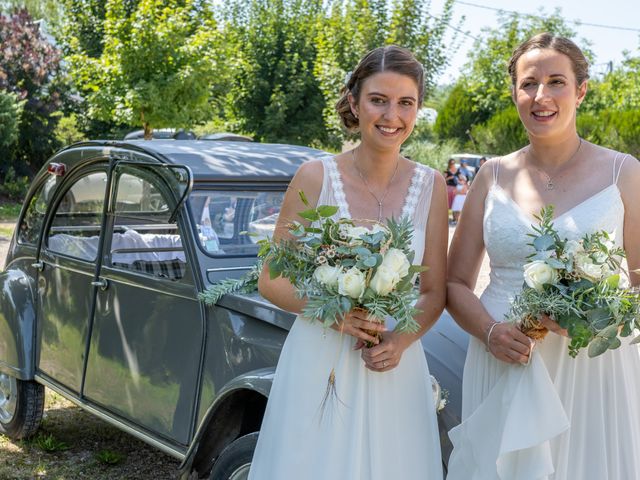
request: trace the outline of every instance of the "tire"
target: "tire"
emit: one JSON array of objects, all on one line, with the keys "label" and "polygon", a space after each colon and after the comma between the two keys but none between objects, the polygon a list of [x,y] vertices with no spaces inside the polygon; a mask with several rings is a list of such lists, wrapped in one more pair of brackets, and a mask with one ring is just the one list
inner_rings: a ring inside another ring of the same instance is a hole
[{"label": "tire", "polygon": [[245,480],[248,478],[249,468],[253,457],[257,442],[259,432],[255,432],[238,438],[225,448],[216,460],[208,480]]},{"label": "tire", "polygon": [[27,438],[35,434],[41,423],[44,406],[44,386],[32,381],[24,381],[0,372],[0,432],[15,440]]}]

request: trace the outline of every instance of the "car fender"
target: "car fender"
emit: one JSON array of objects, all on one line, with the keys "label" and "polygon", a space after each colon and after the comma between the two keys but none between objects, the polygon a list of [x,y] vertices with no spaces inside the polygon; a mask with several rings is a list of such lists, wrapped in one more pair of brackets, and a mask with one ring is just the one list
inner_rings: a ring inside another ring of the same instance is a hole
[{"label": "car fender", "polygon": [[[275,367],[269,367],[246,373],[232,380],[221,389],[213,403],[207,410],[182,463],[179,468],[183,473],[183,478],[188,478],[193,468],[201,475],[210,469],[214,460],[224,448],[239,436],[252,432],[242,430],[258,431],[262,420],[262,416],[273,380],[275,372]],[[256,405],[257,412],[246,412],[246,407],[250,403]]]},{"label": "car fender", "polygon": [[10,269],[0,274],[0,371],[22,380],[32,380],[35,372],[34,362],[35,332],[35,321],[34,280],[23,271],[16,269]]}]

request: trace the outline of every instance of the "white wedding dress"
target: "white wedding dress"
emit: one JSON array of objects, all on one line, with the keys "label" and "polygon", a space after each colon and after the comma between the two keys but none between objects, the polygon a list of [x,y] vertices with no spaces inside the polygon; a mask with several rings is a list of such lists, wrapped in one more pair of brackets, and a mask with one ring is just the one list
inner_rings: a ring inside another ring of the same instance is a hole
[{"label": "white wedding dress", "polygon": [[[381,374],[367,370],[359,352],[353,350],[355,339],[298,316],[286,340],[277,367],[249,476],[250,480],[442,480],[440,444],[429,371],[420,342],[416,341],[405,351],[398,367]],[[402,213],[412,218],[415,229],[412,246],[416,252],[414,263],[421,263],[424,246],[424,234],[428,216],[435,170],[417,164]],[[339,173],[333,158],[322,159],[325,173],[318,205],[336,205],[340,208],[335,217],[350,217]],[[335,371],[337,397],[329,400],[324,409],[320,407],[326,391],[328,377],[333,367]]]},{"label": "white wedding dress", "polygon": [[[568,339],[550,332],[535,348],[528,366],[506,364],[487,353],[484,344],[475,337],[471,337],[464,371],[462,424],[449,432],[454,448],[449,464],[449,480],[640,480],[640,348],[624,339],[621,348],[590,359],[583,348],[575,359],[568,355]],[[523,286],[523,266],[530,251],[531,224],[538,223],[514,202],[498,184],[499,162],[494,167],[494,183],[485,197],[484,240],[490,260],[491,272],[490,283],[481,298],[483,305],[496,321],[501,321],[509,308],[510,302]],[[616,183],[624,158],[619,154],[613,165],[612,184],[557,217],[553,223],[562,237],[579,240],[584,234],[602,230],[614,232],[617,245],[623,245],[624,206]]]}]

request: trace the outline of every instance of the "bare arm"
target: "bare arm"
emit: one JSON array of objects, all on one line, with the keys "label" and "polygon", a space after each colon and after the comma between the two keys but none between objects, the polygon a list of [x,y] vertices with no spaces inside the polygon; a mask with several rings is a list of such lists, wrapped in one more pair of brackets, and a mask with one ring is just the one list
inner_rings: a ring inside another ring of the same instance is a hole
[{"label": "bare arm", "polygon": [[636,159],[632,157],[628,157],[625,162],[619,181],[619,186],[625,207],[624,226],[624,245],[632,285],[640,285],[640,248],[640,208],[637,207],[640,205],[640,162]]},{"label": "bare arm", "polygon": [[377,371],[384,371],[389,370],[397,366],[403,353],[412,343],[420,338],[438,319],[444,308],[446,297],[446,253],[448,237],[448,219],[446,185],[444,179],[441,175],[435,175],[432,198],[425,237],[425,246],[422,263],[428,270],[420,274],[420,295],[415,307],[421,312],[416,316],[416,320],[420,325],[420,330],[414,334],[387,332],[383,334],[383,340],[379,346],[363,350],[363,357],[369,369]]},{"label": "bare arm", "polygon": [[[496,320],[491,317],[473,291],[475,286],[485,250],[483,235],[483,223],[485,199],[492,182],[493,162],[498,160],[490,160],[487,165],[479,171],[469,190],[465,204],[449,250],[447,282],[447,309],[462,328],[486,344],[489,331]],[[527,361],[530,348],[530,340],[511,324],[501,324],[493,328],[489,348],[492,354],[501,360],[511,363],[523,363]]]}]

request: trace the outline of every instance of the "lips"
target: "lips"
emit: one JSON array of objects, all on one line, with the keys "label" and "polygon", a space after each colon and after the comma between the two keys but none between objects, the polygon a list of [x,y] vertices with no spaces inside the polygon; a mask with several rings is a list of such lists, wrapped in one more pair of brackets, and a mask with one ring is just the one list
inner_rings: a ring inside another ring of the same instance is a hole
[{"label": "lips", "polygon": [[393,135],[397,133],[402,129],[399,128],[389,127],[378,125],[375,127],[384,134],[391,135]]},{"label": "lips", "polygon": [[547,120],[556,116],[557,112],[553,111],[549,111],[548,110],[544,111],[533,111],[532,114],[533,117],[540,120]]}]

